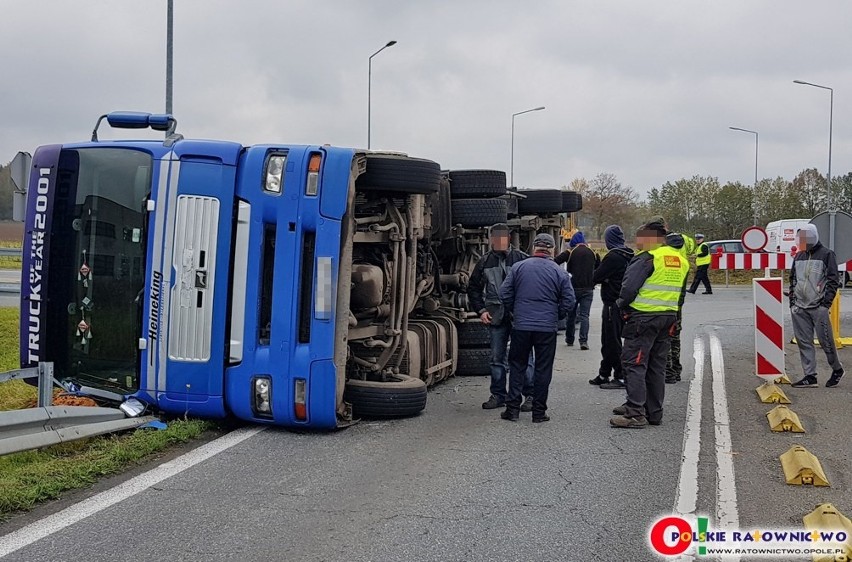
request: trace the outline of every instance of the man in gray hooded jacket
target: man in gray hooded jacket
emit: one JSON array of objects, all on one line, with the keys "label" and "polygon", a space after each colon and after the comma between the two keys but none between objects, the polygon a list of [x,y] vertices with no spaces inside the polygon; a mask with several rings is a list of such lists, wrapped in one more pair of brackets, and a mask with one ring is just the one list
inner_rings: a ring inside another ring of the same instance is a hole
[{"label": "man in gray hooded jacket", "polygon": [[844,373],[843,367],[838,357],[829,317],[829,310],[835,298],[839,285],[838,268],[834,252],[819,243],[818,233],[815,225],[807,224],[797,232],[797,242],[800,249],[795,256],[790,273],[790,292],[789,296],[793,329],[799,348],[804,376],[791,386],[798,388],[818,387],[816,358],[813,340],[815,331],[820,345],[824,351],[832,373],[825,387],[835,387]]}]

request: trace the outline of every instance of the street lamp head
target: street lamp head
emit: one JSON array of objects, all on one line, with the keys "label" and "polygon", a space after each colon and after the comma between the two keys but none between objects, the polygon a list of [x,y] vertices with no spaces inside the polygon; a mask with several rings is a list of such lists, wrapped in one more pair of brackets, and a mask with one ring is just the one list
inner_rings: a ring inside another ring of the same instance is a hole
[{"label": "street lamp head", "polygon": [[397,42],[396,40],[391,40],[384,46],[386,47],[390,47],[398,43]]},{"label": "street lamp head", "polygon": [[807,84],[809,83],[799,80],[793,80],[793,83],[798,84]]},{"label": "street lamp head", "polygon": [[533,111],[545,110],[545,106],[539,106],[541,107],[534,108]]}]

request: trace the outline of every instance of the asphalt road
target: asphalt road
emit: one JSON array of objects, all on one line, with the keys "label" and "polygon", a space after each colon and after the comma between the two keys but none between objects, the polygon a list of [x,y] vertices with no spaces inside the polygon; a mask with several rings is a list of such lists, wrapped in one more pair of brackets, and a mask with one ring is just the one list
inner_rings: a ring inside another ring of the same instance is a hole
[{"label": "asphalt road", "polygon": [[[487,378],[455,378],[431,391],[426,412],[415,419],[362,423],[343,431],[325,434],[297,434],[271,429],[258,433],[223,452],[9,554],[4,560],[29,561],[201,560],[400,561],[654,560],[646,537],[653,521],[686,506],[686,512],[749,528],[802,527],[801,516],[826,500],[852,516],[848,406],[852,378],[833,389],[787,390],[808,432],[804,435],[770,434],[764,413],[772,406],[760,404],[754,391],[751,289],[719,289],[713,296],[692,296],[686,305],[683,339],[684,382],[668,387],[664,425],[636,431],[609,428],[610,409],[624,400],[621,391],[603,391],[586,383],[597,370],[600,304],[596,301],[592,315],[592,352],[559,346],[550,402],[552,422],[533,426],[525,413],[519,423],[510,423],[479,407],[488,394]],[[820,458],[831,482],[830,489],[786,486],[778,458],[794,441],[805,445]],[[66,504],[53,504],[0,526],[0,545],[0,552],[14,540],[31,541],[30,526]],[[788,345],[787,368],[792,377],[801,374],[796,347]],[[847,365],[852,365],[852,347],[841,351]],[[844,298],[843,310],[851,310],[852,298]],[[702,383],[689,385],[698,372]]]}]

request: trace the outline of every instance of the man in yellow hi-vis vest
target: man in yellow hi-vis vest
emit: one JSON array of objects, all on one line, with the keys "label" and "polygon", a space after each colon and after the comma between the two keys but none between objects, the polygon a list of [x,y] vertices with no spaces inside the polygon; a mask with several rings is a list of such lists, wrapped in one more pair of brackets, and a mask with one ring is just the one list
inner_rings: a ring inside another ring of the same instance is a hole
[{"label": "man in yellow hi-vis vest", "polygon": [[708,274],[709,267],[712,260],[708,246],[704,241],[704,235],[697,233],[694,238],[697,245],[695,255],[696,271],[694,279],[688,292],[695,295],[698,285],[703,282],[705,289],[704,294],[712,294],[712,290]]},{"label": "man in yellow hi-vis vest", "polygon": [[637,233],[637,247],[641,252],[632,260],[625,273],[619,298],[616,302],[626,321],[623,331],[624,342],[621,359],[627,394],[627,403],[614,409],[615,416],[610,421],[612,426],[622,428],[642,428],[648,425],[659,425],[662,420],[665,389],[665,373],[671,335],[674,330],[689,268],[688,262],[682,252],[665,244],[666,228],[661,224],[655,222],[644,225]]}]

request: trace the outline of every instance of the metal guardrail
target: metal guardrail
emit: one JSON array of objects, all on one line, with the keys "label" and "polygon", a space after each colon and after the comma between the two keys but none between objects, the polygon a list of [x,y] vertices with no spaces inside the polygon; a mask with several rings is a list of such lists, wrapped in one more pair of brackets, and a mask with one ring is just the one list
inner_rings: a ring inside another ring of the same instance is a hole
[{"label": "metal guardrail", "polygon": [[0,257],[15,257],[22,258],[22,248],[0,248]]},{"label": "metal guardrail", "polygon": [[99,407],[71,406],[51,406],[53,385],[62,386],[53,377],[53,363],[44,362],[33,368],[18,369],[0,374],[0,382],[38,377],[38,408],[33,408],[0,412],[0,455],[28,450],[138,427],[155,420],[154,416],[127,417],[122,409]]}]

